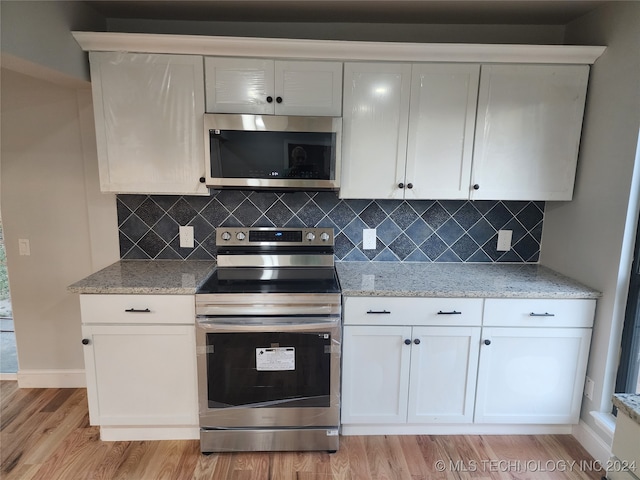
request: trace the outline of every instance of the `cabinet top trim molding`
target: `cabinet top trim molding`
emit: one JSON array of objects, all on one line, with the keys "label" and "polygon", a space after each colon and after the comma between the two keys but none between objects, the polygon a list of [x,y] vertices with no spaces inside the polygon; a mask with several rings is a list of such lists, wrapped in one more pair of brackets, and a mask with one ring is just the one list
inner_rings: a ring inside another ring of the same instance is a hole
[{"label": "cabinet top trim molding", "polygon": [[86,32],[76,31],[71,33],[84,51],[111,51],[244,57],[255,57],[319,60],[339,60],[431,62],[524,63],[593,64],[605,50],[604,46],[546,45],[415,43],[320,40],[245,37],[124,33],[108,32]]}]

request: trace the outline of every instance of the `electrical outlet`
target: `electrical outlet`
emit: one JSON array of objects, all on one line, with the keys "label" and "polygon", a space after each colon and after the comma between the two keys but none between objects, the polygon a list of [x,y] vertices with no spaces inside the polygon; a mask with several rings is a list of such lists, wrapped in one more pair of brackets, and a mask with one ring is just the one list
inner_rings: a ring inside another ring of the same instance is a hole
[{"label": "electrical outlet", "polygon": [[30,256],[30,241],[27,239],[18,239],[19,253],[20,256]]},{"label": "electrical outlet", "polygon": [[372,229],[363,229],[363,249],[367,249],[376,250],[376,228]]},{"label": "electrical outlet", "polygon": [[185,248],[194,248],[194,226],[180,226],[179,229],[180,243],[180,247]]},{"label": "electrical outlet", "polygon": [[590,378],[587,376],[585,381],[584,394],[588,399],[593,400],[594,381]]},{"label": "electrical outlet", "polygon": [[497,247],[497,251],[509,251],[511,248],[512,234],[512,230],[499,230],[498,233]]}]

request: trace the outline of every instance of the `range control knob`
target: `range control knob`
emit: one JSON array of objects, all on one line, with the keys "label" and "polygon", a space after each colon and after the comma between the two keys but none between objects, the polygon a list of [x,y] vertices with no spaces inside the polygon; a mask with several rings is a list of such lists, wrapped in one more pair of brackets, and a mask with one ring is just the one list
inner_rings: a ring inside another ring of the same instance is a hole
[{"label": "range control knob", "polygon": [[241,241],[245,239],[246,237],[245,233],[241,232],[238,232],[236,235],[237,240]]},{"label": "range control knob", "polygon": [[316,237],[314,233],[312,232],[308,232],[306,235],[306,239],[309,241],[311,241],[315,240]]},{"label": "range control knob", "polygon": [[222,240],[227,241],[231,239],[231,234],[228,232],[223,232],[221,235]]},{"label": "range control knob", "polygon": [[325,242],[329,240],[330,239],[330,235],[327,233],[325,232],[321,234],[320,239]]}]

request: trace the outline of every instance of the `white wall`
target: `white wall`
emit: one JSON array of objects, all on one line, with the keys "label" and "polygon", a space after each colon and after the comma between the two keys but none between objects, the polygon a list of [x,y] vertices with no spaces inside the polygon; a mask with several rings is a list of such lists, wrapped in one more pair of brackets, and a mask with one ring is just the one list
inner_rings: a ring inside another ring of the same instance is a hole
[{"label": "white wall", "polygon": [[214,22],[192,21],[125,19],[114,19],[107,20],[108,31],[139,33],[192,34],[216,36],[240,36],[263,37],[367,41],[380,41],[438,43],[476,43],[559,44],[563,43],[564,25],[489,25],[455,24],[442,25],[430,24],[316,23],[292,22]]},{"label": "white wall", "polygon": [[603,7],[567,26],[566,43],[606,45],[608,49],[597,61],[591,70],[574,200],[566,203],[548,203],[545,214],[541,259],[542,263],[603,292],[598,303],[587,375],[595,381],[593,402],[584,397],[581,419],[603,439],[608,441],[606,433],[600,430],[589,411],[610,413],[628,285],[630,265],[638,213],[640,162],[636,157],[640,124],[640,2],[617,2],[613,5]]},{"label": "white wall", "polygon": [[38,68],[49,75],[63,78],[89,80],[89,73],[86,53],[81,49],[71,34],[71,30],[104,30],[106,23],[103,17],[81,2],[65,1],[24,1],[2,0],[0,4],[0,47],[2,51],[2,62],[4,67],[23,70],[22,73],[28,73],[27,69]]},{"label": "white wall", "polygon": [[[79,302],[77,295],[66,292],[66,286],[119,259],[115,196],[99,194],[95,140],[90,90],[79,91],[3,69],[1,73],[1,129],[0,146],[2,181],[0,205],[2,214],[18,352],[20,386],[47,386],[49,381],[58,386],[82,384],[84,366],[81,339]],[[31,256],[19,256],[17,239],[29,239]]]}]

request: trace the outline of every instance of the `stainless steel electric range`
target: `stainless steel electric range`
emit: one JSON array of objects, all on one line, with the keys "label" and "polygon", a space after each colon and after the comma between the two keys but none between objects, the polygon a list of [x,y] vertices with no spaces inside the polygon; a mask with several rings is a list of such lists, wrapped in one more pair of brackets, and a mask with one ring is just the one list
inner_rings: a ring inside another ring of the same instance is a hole
[{"label": "stainless steel electric range", "polygon": [[232,451],[337,450],[339,441],[341,326],[341,295],[334,264],[334,237],[332,228],[219,228],[216,233],[217,269],[196,293],[196,329],[201,451],[206,453]]}]

